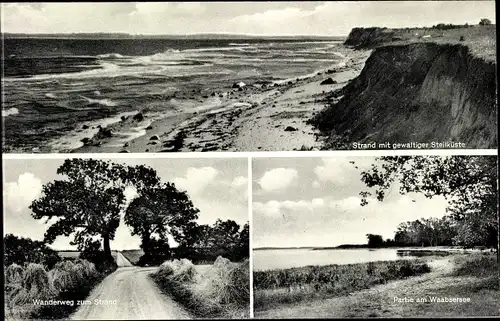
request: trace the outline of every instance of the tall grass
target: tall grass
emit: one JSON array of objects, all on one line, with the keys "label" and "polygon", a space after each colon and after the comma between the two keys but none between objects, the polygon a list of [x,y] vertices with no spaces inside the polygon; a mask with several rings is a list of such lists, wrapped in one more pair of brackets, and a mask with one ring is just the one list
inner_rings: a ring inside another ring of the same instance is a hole
[{"label": "tall grass", "polygon": [[418,275],[429,272],[431,268],[422,260],[399,260],[397,261],[385,261],[356,264],[342,265],[313,266],[265,271],[255,271],[253,276],[254,282],[254,307],[261,310],[275,304],[292,303],[310,299],[340,296],[355,291],[368,288],[374,285],[383,284],[389,281]]},{"label": "tall grass", "polygon": [[496,261],[496,256],[488,253],[484,254],[476,254],[461,256],[456,256],[454,259],[455,268],[452,274],[455,276],[470,276],[483,277],[498,276],[499,265]]},{"label": "tall grass", "polygon": [[105,276],[96,270],[94,264],[87,261],[78,259],[74,261],[63,261],[56,264],[52,270],[46,271],[43,265],[33,263],[29,263],[25,269],[17,265],[13,264],[6,268],[5,301],[8,311],[6,319],[54,318],[66,318],[77,306],[75,301],[73,306],[69,305],[60,306],[54,305],[35,305],[34,300],[72,300],[74,301],[84,299],[93,287]]},{"label": "tall grass", "polygon": [[191,261],[184,259],[164,262],[153,276],[154,279],[160,287],[177,301],[182,304],[194,314],[201,317],[224,318],[243,318],[249,316],[249,301],[250,297],[249,280],[249,264],[248,260],[241,263],[233,263],[226,259],[219,257],[212,266],[211,266],[202,273],[198,272]]}]

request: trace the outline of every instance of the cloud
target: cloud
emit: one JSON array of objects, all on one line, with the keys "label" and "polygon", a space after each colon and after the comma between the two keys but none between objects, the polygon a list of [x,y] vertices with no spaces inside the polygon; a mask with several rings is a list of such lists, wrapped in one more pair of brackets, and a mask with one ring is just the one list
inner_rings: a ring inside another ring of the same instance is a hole
[{"label": "cloud", "polygon": [[231,186],[234,187],[238,187],[247,186],[248,182],[248,178],[244,176],[237,176],[239,177],[235,177],[231,183]]},{"label": "cloud", "polygon": [[214,181],[219,172],[215,168],[211,167],[203,167],[199,168],[189,167],[184,177],[178,177],[173,179],[174,184],[179,188],[183,190],[186,190],[188,194],[193,195],[199,194],[203,190]]},{"label": "cloud", "polygon": [[289,8],[278,9],[274,9],[247,15],[241,15],[230,19],[230,22],[264,24],[281,22],[295,19],[303,17],[308,15],[312,12],[304,11],[295,7],[287,7]]},{"label": "cloud", "polygon": [[[95,3],[18,3],[2,4],[2,29],[8,32],[121,32],[155,34],[175,34],[209,32],[220,32],[271,35],[313,34],[322,35],[347,35],[353,27],[381,26],[392,27],[429,26],[442,22],[451,23],[477,23],[482,16],[495,22],[495,1],[362,1],[344,2],[340,1],[318,2],[271,2],[261,1],[244,3],[212,2],[175,2],[161,3],[157,2]],[[444,13],[447,21],[443,21]]]},{"label": "cloud", "polygon": [[295,212],[300,214],[311,213],[319,209],[324,208],[326,204],[323,198],[315,198],[311,200],[300,200],[296,201],[288,200],[282,201],[272,200],[264,203],[260,202],[253,202],[253,212],[259,215],[263,215],[272,217],[281,215],[285,212]]},{"label": "cloud", "polygon": [[275,191],[288,187],[298,176],[297,170],[290,168],[276,168],[269,171],[265,172],[263,176],[258,180],[258,182],[263,190],[268,192]]},{"label": "cloud", "polygon": [[19,175],[17,182],[8,182],[5,184],[3,193],[5,205],[8,210],[18,213],[28,208],[28,207],[37,197],[41,196],[42,190],[42,184],[41,180],[32,173],[27,172]]}]

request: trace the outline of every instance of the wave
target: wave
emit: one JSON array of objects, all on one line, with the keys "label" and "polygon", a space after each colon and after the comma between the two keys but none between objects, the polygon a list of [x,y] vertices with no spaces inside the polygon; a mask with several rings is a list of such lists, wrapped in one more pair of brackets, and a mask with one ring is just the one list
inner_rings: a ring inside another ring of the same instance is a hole
[{"label": "wave", "polygon": [[248,43],[230,43],[227,45],[232,46],[249,46],[252,44]]},{"label": "wave", "polygon": [[89,103],[87,104],[95,104],[102,105],[108,107],[112,107],[117,106],[117,103],[109,99],[94,99],[86,97],[82,95],[80,95],[78,96],[84,99]]},{"label": "wave", "polygon": [[10,108],[6,110],[2,110],[2,117],[5,117],[13,115],[19,114],[19,110],[16,108]]},{"label": "wave", "polygon": [[117,53],[108,53],[106,54],[101,54],[96,56],[97,58],[104,59],[119,59],[126,58],[122,55]]},{"label": "wave", "polygon": [[45,97],[52,99],[57,99],[57,96],[55,94],[51,93],[47,93],[46,92]]}]

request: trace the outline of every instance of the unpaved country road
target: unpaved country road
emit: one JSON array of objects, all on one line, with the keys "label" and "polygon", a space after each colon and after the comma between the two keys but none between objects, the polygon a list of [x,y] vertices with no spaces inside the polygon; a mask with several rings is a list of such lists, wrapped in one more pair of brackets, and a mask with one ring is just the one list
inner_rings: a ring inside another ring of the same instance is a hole
[{"label": "unpaved country road", "polygon": [[145,268],[133,266],[122,254],[118,252],[116,261],[120,267],[113,273],[107,277],[94,289],[86,300],[90,304],[80,306],[71,317],[72,320],[124,320],[169,319],[189,319],[191,318],[188,312],[170,298],[160,292],[160,290],[149,276],[157,268],[153,267]]},{"label": "unpaved country road", "polygon": [[116,261],[118,267],[131,267],[133,266],[129,260],[125,258],[121,252],[117,252]]}]

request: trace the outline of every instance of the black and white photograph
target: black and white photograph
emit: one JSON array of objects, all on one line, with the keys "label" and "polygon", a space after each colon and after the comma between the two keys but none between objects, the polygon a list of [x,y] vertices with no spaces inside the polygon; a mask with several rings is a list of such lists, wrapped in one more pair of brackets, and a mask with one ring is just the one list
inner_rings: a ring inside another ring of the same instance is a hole
[{"label": "black and white photograph", "polygon": [[494,1],[329,1],[260,2],[202,2],[2,3],[2,120],[4,127],[2,139],[4,153],[127,153],[237,151],[294,151],[353,149],[497,149],[496,84],[496,26]]},{"label": "black and white photograph", "polygon": [[9,159],[3,161],[4,171],[3,201],[4,259],[4,304],[6,320],[111,320],[223,318],[234,319],[250,318],[249,218],[248,209],[248,158],[210,159],[191,159],[133,158],[125,159],[61,158],[56,159]]},{"label": "black and white photograph", "polygon": [[500,316],[499,265],[499,225],[497,181],[497,156],[432,156],[336,157],[264,158],[253,159],[252,225],[253,295],[254,316],[259,319],[280,318],[416,318]]}]

